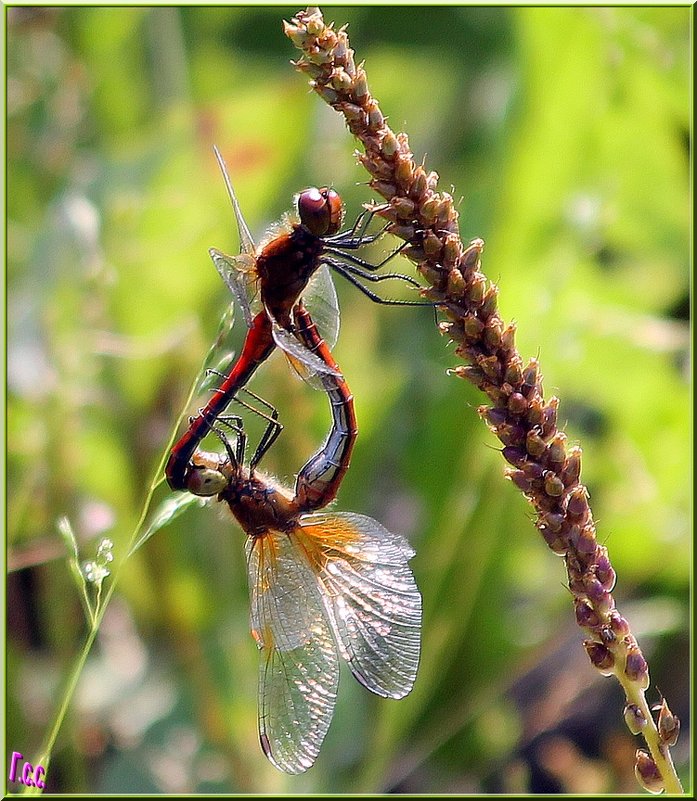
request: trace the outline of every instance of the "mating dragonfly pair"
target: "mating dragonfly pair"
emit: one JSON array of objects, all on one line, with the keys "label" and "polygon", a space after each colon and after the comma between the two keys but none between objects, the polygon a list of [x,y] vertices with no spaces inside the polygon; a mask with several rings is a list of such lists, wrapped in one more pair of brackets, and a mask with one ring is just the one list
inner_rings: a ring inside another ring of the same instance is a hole
[{"label": "mating dragonfly pair", "polygon": [[[329,268],[344,276],[376,302],[406,305],[433,305],[423,301],[386,301],[361,284],[397,278],[418,286],[412,278],[393,273],[375,274],[399,249],[374,266],[353,253],[381,236],[365,233],[375,210],[364,210],[351,229],[340,233],[344,207],[337,193],[328,188],[304,190],[297,198],[298,220],[284,220],[257,249],[243,217],[223,161],[215,149],[233,207],[240,238],[240,255],[233,257],[211,248],[213,262],[243,311],[248,328],[242,351],[205,407],[193,419],[171,453],[165,472],[171,488],[224,501],[247,536],[246,550],[251,608],[251,632],[261,652],[258,703],[259,736],[264,753],[277,768],[289,773],[301,773],[314,763],[332,718],[337,695],[341,655],[357,680],[372,692],[383,697],[402,698],[412,690],[420,655],[421,598],[408,562],[415,553],[404,537],[390,532],[373,518],[353,513],[321,512],[335,497],[349,464],[357,433],[353,397],[330,351],[338,334],[338,310]],[[293,491],[279,486],[256,468],[281,431],[277,410],[245,388],[253,373],[278,346],[304,378],[327,394],[333,422],[324,446],[300,469]],[[267,407],[267,428],[246,465],[247,437],[240,416],[222,414],[242,390]],[[200,442],[213,431],[224,446],[221,454],[202,451]]]}]

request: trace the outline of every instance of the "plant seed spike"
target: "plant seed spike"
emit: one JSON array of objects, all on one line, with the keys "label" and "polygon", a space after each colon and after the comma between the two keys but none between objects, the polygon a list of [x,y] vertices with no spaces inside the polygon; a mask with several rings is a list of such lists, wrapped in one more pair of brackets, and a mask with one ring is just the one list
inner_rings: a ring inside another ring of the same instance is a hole
[{"label": "plant seed spike", "polygon": [[[371,96],[363,64],[356,65],[346,32],[325,23],[320,9],[309,7],[284,24],[285,33],[303,54],[293,65],[310,78],[310,87],[345,119],[348,129],[361,143],[365,151],[356,157],[371,175],[370,186],[388,202],[382,215],[391,222],[388,231],[410,243],[406,254],[431,286],[428,298],[442,303],[452,324],[446,332],[457,345],[455,353],[466,361],[452,372],[471,381],[491,400],[492,407],[481,407],[481,414],[504,445],[502,453],[511,466],[506,473],[536,510],[536,526],[551,549],[565,559],[569,586],[575,600],[577,621],[588,637],[583,644],[593,665],[604,675],[614,675],[623,687],[636,732],[640,730],[651,754],[638,749],[635,773],[642,784],[653,792],[683,793],[669,750],[667,734],[660,735],[644,693],[649,686],[648,666],[625,618],[616,609],[612,592],[616,578],[605,547],[599,544],[585,486],[580,483],[580,447],[566,449],[566,437],[557,428],[558,398],[545,401],[537,359],[525,364],[514,344],[514,327],[505,325],[498,312],[497,289],[480,271],[483,240],[474,240],[465,247],[459,236],[458,215],[450,194],[436,191],[437,175],[416,164],[405,133],[394,133],[388,126],[376,100]],[[645,726],[634,725],[645,719]]]}]

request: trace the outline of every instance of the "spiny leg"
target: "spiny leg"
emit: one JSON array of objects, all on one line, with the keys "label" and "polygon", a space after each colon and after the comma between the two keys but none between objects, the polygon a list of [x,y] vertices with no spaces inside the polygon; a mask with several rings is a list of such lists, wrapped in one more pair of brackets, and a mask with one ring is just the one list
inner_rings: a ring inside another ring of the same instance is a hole
[{"label": "spiny leg", "polygon": [[[267,431],[271,428],[277,429],[273,435],[271,442],[273,442],[283,429],[283,425],[278,420],[278,410],[270,403],[252,391],[245,387],[241,387],[239,391],[245,393],[270,410],[270,416],[264,412],[250,404],[244,401],[236,395],[231,399],[248,410],[265,420],[269,424]],[[205,372],[210,375],[216,375],[224,379],[228,377],[224,374],[214,369],[210,369]],[[220,392],[220,389],[213,389],[212,392]],[[270,442],[266,449],[270,446]]]},{"label": "spiny leg", "polygon": [[268,424],[250,461],[250,469],[252,473],[260,461],[278,437],[283,429],[283,425],[278,420],[278,411],[274,406],[264,399],[249,390],[245,388],[245,392],[270,410],[271,414],[267,415],[252,407],[248,404],[244,404],[240,399],[236,399],[245,406],[267,420]]},{"label": "spiny leg", "polygon": [[[374,283],[380,282],[384,280],[396,279],[409,284],[419,289],[425,288],[414,278],[400,273],[387,273],[376,275],[352,264],[347,264],[339,263],[342,268],[353,275]],[[335,263],[332,262],[330,266],[335,267]]]},{"label": "spiny leg", "polygon": [[343,252],[343,249],[331,246],[324,249],[325,251],[338,257],[349,263],[370,271],[376,271],[388,263],[403,251],[410,243],[406,241],[391,252],[377,264],[373,264],[352,254]]},{"label": "spiny leg", "polygon": [[[375,215],[383,206],[374,206],[369,209],[364,209],[357,217],[352,228],[329,237],[324,238],[324,242],[331,245],[354,249],[374,241],[384,234],[389,224],[389,222],[377,235],[366,236],[367,228]],[[356,232],[360,227],[361,231],[356,236]]]},{"label": "spiny leg", "polygon": [[[212,426],[211,430],[218,438],[222,442],[231,465],[234,471],[239,470],[239,466],[243,463],[244,455],[246,448],[246,434],[242,425],[241,418],[218,418],[219,425]],[[225,425],[235,432],[236,436],[236,448],[233,452],[232,446],[228,437],[220,428],[220,424]],[[239,425],[235,425],[229,421],[233,419],[239,420]]]},{"label": "spiny leg", "polygon": [[[440,304],[432,301],[416,301],[389,299],[383,298],[376,294],[359,282],[357,275],[353,272],[359,269],[333,261],[325,260],[330,267],[343,276],[374,302],[383,305],[406,306],[427,306],[432,308]],[[367,274],[356,273],[361,277],[367,280],[382,280],[382,276],[377,277]],[[408,276],[400,276],[410,283],[412,283]],[[396,275],[392,276],[384,276],[385,278],[396,277],[401,277]]]},{"label": "spiny leg", "polygon": [[[242,387],[240,390],[254,399],[269,410],[270,415],[241,399],[236,395],[231,399],[261,418],[267,421],[267,426],[257,446],[250,462],[250,468],[252,472],[283,430],[283,425],[278,421],[279,411],[270,403],[246,387]],[[244,437],[244,446],[242,454],[246,448],[246,435],[243,430],[241,417],[234,415],[226,417],[219,417],[218,421],[222,422],[232,428],[238,435]],[[206,373],[216,375],[222,378],[226,378],[225,374],[210,368]],[[209,428],[213,430],[214,421],[209,421]],[[226,449],[229,454],[229,443]],[[199,410],[200,415],[204,410]],[[220,437],[221,433],[215,432]],[[215,388],[213,392],[219,392]]]}]

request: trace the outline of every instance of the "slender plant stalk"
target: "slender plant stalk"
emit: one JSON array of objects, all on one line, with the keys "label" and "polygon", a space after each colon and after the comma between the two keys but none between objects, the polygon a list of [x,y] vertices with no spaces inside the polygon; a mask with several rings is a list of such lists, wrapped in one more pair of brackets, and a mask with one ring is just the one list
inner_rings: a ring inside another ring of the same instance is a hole
[{"label": "slender plant stalk", "polygon": [[[76,543],[73,537],[70,558],[71,569],[78,574],[76,578],[89,627],[84,644],[67,677],[53,722],[47,732],[39,752],[32,764],[43,766],[47,771],[56,740],[75,693],[87,659],[98,633],[102,620],[126,563],[139,547],[145,543],[149,537],[165,525],[195,497],[180,496],[180,501],[168,505],[166,500],[154,521],[145,529],[145,522],[149,515],[155,492],[164,480],[164,466],[178,430],[189,408],[196,390],[200,387],[207,363],[231,324],[231,319],[226,316],[222,321],[216,340],[209,351],[203,365],[192,383],[189,393],[158,464],[144,501],[141,513],[121,558],[105,591],[102,583],[109,575],[108,571],[94,586],[94,601],[90,598],[88,586],[80,569]],[[59,521],[59,528],[67,542],[72,536],[65,531],[70,528],[67,522]],[[24,787],[23,795],[40,795],[42,790],[35,787]]]},{"label": "slender plant stalk", "polygon": [[586,487],[580,482],[581,448],[567,445],[567,438],[557,427],[558,397],[544,398],[539,362],[534,358],[525,364],[515,345],[515,325],[503,323],[497,308],[498,289],[481,272],[482,239],[475,239],[465,246],[459,237],[458,214],[448,193],[436,191],[438,175],[416,164],[405,133],[393,133],[368,88],[365,70],[355,62],[345,29],[325,24],[320,9],[310,7],[285,24],[285,33],[303,54],[294,66],[309,77],[314,92],[344,117],[348,128],[364,147],[356,157],[371,175],[370,185],[385,201],[378,212],[391,223],[390,232],[409,243],[404,251],[430,286],[425,295],[438,303],[449,320],[439,327],[457,345],[455,353],[465,361],[451,372],[475,384],[491,402],[478,408],[481,416],[503,444],[502,454],[510,465],[505,474],[535,508],[537,528],[550,548],[564,559],[577,622],[588,636],[583,643],[592,664],[604,675],[615,675],[626,694],[625,720],[632,734],[643,734],[650,753],[638,749],[634,768],[639,782],[650,792],[683,793],[668,747],[676,742],[679,724],[664,702],[656,722],[644,695],[649,686],[648,665],[625,618],[617,611],[612,593],[616,577],[605,547],[598,543]]},{"label": "slender plant stalk", "polygon": [[[116,587],[124,566],[133,552],[132,546],[136,541],[149,511],[155,490],[162,481],[162,471],[167,452],[165,452],[146,497],[140,517],[131,537],[127,551],[115,571],[105,593],[101,581],[96,589],[94,606],[88,606],[87,617],[90,626],[82,649],[76,658],[70,671],[52,724],[46,735],[39,754],[35,759],[33,765],[43,765],[47,771],[57,737],[71,703],[88,656],[94,643],[110,600]],[[26,795],[36,795],[42,793],[37,787],[26,787],[22,793]],[[171,447],[176,429],[172,435]]]}]

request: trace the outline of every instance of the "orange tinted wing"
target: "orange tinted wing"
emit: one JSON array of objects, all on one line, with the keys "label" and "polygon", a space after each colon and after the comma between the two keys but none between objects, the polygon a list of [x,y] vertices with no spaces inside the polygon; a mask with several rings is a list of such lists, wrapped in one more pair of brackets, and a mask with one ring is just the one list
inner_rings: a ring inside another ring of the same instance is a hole
[{"label": "orange tinted wing", "polygon": [[293,535],[308,556],[309,561],[323,588],[322,596],[330,623],[341,652],[357,680],[377,695],[395,698],[404,697],[412,688],[419,663],[422,608],[421,597],[408,562],[415,552],[403,537],[392,533],[372,518],[352,513],[304,515]]},{"label": "orange tinted wing", "polygon": [[262,747],[269,760],[279,769],[292,774],[303,772],[314,763],[333,716],[339,677],[338,653],[325,613],[316,578],[302,554],[295,549],[287,533],[270,532],[262,537],[247,542],[248,573],[250,590],[252,633],[261,652],[258,691],[259,734]]}]

